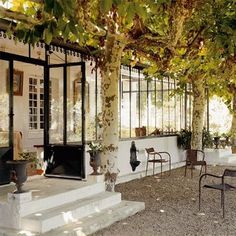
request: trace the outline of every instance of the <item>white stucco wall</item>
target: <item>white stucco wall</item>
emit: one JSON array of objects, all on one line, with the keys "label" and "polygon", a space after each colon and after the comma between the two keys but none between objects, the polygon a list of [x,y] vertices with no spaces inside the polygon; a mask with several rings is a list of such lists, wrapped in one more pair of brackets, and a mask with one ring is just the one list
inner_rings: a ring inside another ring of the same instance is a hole
[{"label": "white stucco wall", "polygon": [[[147,157],[146,156],[145,148],[153,147],[156,151],[165,151],[170,153],[171,157],[172,165],[172,169],[184,165],[184,155],[183,151],[177,148],[177,136],[170,136],[166,137],[149,137],[138,139],[134,138],[133,140],[135,141],[136,147],[139,151],[138,156],[138,160],[142,162],[140,164],[133,173],[130,164],[130,152],[131,140],[122,140],[119,142],[118,161],[118,167],[120,171],[118,178],[117,183],[129,181],[129,180],[139,178],[145,176],[146,166]],[[92,169],[89,164],[89,155],[90,154],[86,153],[86,175],[92,174]],[[156,164],[155,174],[160,172],[160,164]],[[149,169],[148,175],[152,174],[152,164],[149,164]],[[163,170],[168,170],[168,163],[165,162]]]}]

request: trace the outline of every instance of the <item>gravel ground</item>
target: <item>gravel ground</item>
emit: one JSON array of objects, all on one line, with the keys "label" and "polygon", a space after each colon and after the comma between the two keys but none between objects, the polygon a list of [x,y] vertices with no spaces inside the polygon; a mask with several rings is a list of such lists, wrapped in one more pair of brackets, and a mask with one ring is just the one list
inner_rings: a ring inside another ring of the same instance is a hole
[{"label": "gravel ground", "polygon": [[[225,207],[226,209],[226,216],[224,220],[222,217],[222,211],[220,207],[220,192],[216,190],[203,189],[202,202],[202,211],[198,212],[198,192],[199,170],[194,170],[194,176],[191,180],[190,171],[187,172],[187,177],[184,177],[184,168],[173,169],[170,176],[167,171],[161,179],[159,175],[151,176],[121,184],[116,186],[116,191],[121,193],[124,200],[145,201],[145,210],[122,221],[118,222],[103,230],[97,232],[92,236],[133,236],[182,235],[217,235],[221,236],[226,235],[236,235],[236,199],[233,191],[226,193]],[[222,174],[226,167],[214,166],[210,166],[207,173]],[[209,177],[204,181],[212,183],[216,180]],[[228,180],[232,184],[236,180]]]}]

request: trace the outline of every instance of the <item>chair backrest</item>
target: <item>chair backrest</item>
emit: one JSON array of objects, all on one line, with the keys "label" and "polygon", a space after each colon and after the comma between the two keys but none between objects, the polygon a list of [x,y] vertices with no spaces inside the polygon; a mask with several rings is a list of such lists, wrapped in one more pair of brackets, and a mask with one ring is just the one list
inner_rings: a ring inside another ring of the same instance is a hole
[{"label": "chair backrest", "polygon": [[191,162],[196,162],[197,160],[197,150],[192,149],[188,149],[187,151],[186,149],[186,160],[190,161]]},{"label": "chair backrest", "polygon": [[148,154],[154,152],[155,152],[155,151],[153,147],[149,148],[145,148],[145,149]]},{"label": "chair backrest", "polygon": [[230,169],[225,169],[223,176],[236,177],[236,170]]},{"label": "chair backrest", "polygon": [[[186,160],[193,163],[201,160],[202,161],[204,160],[204,152],[202,150],[194,149],[190,149],[186,150]],[[198,153],[202,155],[201,156],[202,158],[200,159],[198,155]]]}]

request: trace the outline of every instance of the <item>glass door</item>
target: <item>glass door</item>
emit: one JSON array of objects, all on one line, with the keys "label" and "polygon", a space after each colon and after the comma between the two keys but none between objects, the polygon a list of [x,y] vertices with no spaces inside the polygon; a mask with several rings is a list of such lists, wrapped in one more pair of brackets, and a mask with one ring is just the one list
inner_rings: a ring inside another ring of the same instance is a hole
[{"label": "glass door", "polygon": [[[12,133],[12,129],[8,129],[10,128],[10,115],[11,111],[9,103],[10,103],[10,85],[9,87],[10,81],[10,74],[12,74],[9,70],[9,61],[4,60],[0,60],[0,72],[1,76],[0,85],[0,185],[9,183],[10,181],[10,171],[9,167],[6,163],[7,160],[11,160],[13,158],[12,147],[11,137]],[[10,64],[13,65],[13,63]],[[12,65],[11,68],[13,67]]]},{"label": "glass door", "polygon": [[60,64],[50,65],[49,68],[48,95],[45,96],[45,101],[47,104],[47,97],[49,106],[46,115],[45,120],[48,124],[49,129],[48,136],[45,140],[49,142],[45,144],[46,150],[45,154],[45,159],[47,163],[46,176],[53,177],[73,178],[80,179],[85,178],[84,167],[84,128],[85,120],[84,122],[85,92],[85,65],[82,61],[77,63]]}]

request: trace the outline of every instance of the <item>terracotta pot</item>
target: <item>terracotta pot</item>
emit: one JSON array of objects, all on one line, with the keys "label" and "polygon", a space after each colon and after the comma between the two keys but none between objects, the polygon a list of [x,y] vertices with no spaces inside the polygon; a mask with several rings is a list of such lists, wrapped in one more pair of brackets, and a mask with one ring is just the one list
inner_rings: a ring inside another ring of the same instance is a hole
[{"label": "terracotta pot", "polygon": [[36,169],[36,170],[37,175],[41,175],[45,172],[41,169]]},{"label": "terracotta pot", "polygon": [[27,175],[29,176],[36,175],[37,174],[36,165],[34,162],[31,162],[27,163],[26,169],[27,171]]}]

